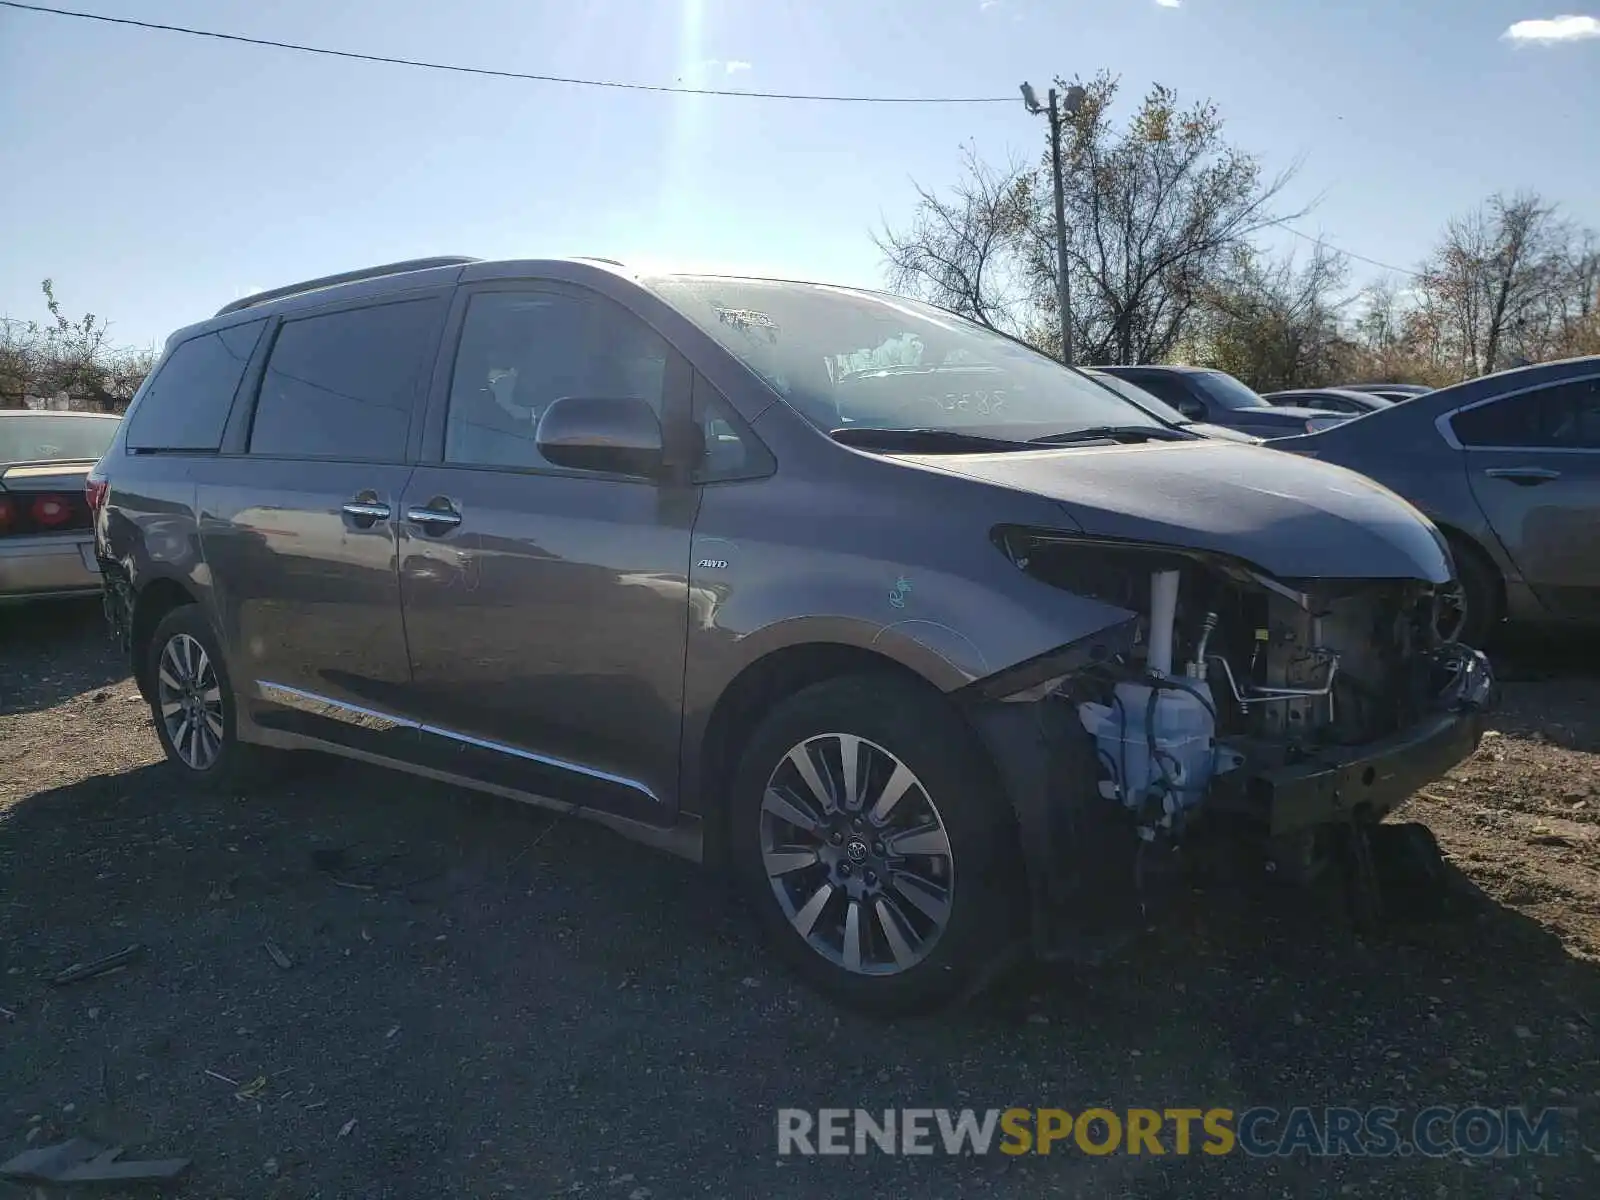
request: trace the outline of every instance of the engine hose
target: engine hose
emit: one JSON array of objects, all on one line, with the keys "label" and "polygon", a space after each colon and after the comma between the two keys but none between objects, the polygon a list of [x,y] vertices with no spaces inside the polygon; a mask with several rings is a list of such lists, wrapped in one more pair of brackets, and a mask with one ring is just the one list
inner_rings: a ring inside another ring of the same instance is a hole
[{"label": "engine hose", "polygon": [[1126,746],[1126,731],[1127,711],[1120,694],[1113,692],[1113,702],[1120,715],[1118,733],[1120,772],[1117,778],[1117,794],[1125,805],[1128,801]]}]

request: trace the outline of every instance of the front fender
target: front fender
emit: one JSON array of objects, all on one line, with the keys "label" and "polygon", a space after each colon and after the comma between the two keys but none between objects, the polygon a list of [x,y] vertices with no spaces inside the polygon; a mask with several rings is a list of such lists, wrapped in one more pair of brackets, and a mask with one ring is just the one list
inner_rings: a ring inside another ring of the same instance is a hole
[{"label": "front fender", "polygon": [[994,558],[992,570],[980,581],[890,562],[855,561],[851,569],[794,576],[751,570],[748,583],[707,585],[692,576],[691,624],[685,674],[683,741],[686,796],[698,790],[701,753],[717,707],[741,674],[772,656],[805,648],[848,647],[876,655],[910,671],[946,694],[962,693],[990,678],[1008,678],[1015,668],[1044,659],[1054,650],[1128,621],[1128,611],[1062,591],[1027,576],[990,547],[984,547]]}]

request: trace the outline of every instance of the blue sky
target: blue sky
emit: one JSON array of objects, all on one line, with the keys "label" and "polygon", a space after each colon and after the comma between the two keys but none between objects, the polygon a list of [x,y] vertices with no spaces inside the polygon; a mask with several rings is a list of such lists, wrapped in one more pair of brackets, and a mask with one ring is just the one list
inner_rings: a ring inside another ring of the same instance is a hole
[{"label": "blue sky", "polygon": [[[51,275],[69,313],[90,309],[111,319],[117,341],[145,345],[250,289],[384,260],[438,253],[508,256],[595,254],[639,262],[756,270],[870,285],[882,278],[870,231],[911,211],[914,180],[936,186],[954,178],[962,142],[992,161],[1043,150],[1044,126],[1016,104],[969,106],[832,105],[621,92],[469,77],[342,61],[0,9],[0,315],[39,316],[38,280]],[[1600,225],[1600,20],[1582,15],[1597,0],[1180,0],[594,0],[556,5],[538,0],[274,0],[66,0],[64,7],[378,53],[524,71],[657,83],[849,94],[1014,96],[1020,80],[1112,70],[1132,97],[1156,80],[1219,104],[1232,138],[1274,170],[1301,162],[1289,204],[1319,203],[1299,227],[1377,261],[1413,265],[1449,216],[1498,189],[1533,188],[1562,203],[1571,217]]]}]

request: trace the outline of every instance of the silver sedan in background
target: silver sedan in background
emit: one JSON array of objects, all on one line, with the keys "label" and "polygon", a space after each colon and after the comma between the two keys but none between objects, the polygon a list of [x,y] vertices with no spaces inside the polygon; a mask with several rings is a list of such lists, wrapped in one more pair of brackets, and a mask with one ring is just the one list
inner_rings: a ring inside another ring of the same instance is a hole
[{"label": "silver sedan in background", "polygon": [[116,415],[25,410],[0,410],[0,602],[98,594],[102,580],[93,549],[92,515],[86,489],[88,472],[113,441],[120,419]]}]

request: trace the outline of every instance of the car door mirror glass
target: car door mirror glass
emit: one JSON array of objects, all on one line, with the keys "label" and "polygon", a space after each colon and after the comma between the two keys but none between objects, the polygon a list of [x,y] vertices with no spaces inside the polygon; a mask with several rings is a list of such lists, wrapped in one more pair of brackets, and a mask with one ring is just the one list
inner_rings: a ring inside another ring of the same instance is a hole
[{"label": "car door mirror glass", "polygon": [[551,403],[539,420],[536,433],[537,452],[551,465],[572,469],[655,478],[661,473],[663,462],[663,436],[660,420],[649,402],[636,398],[606,397],[564,397]]}]

